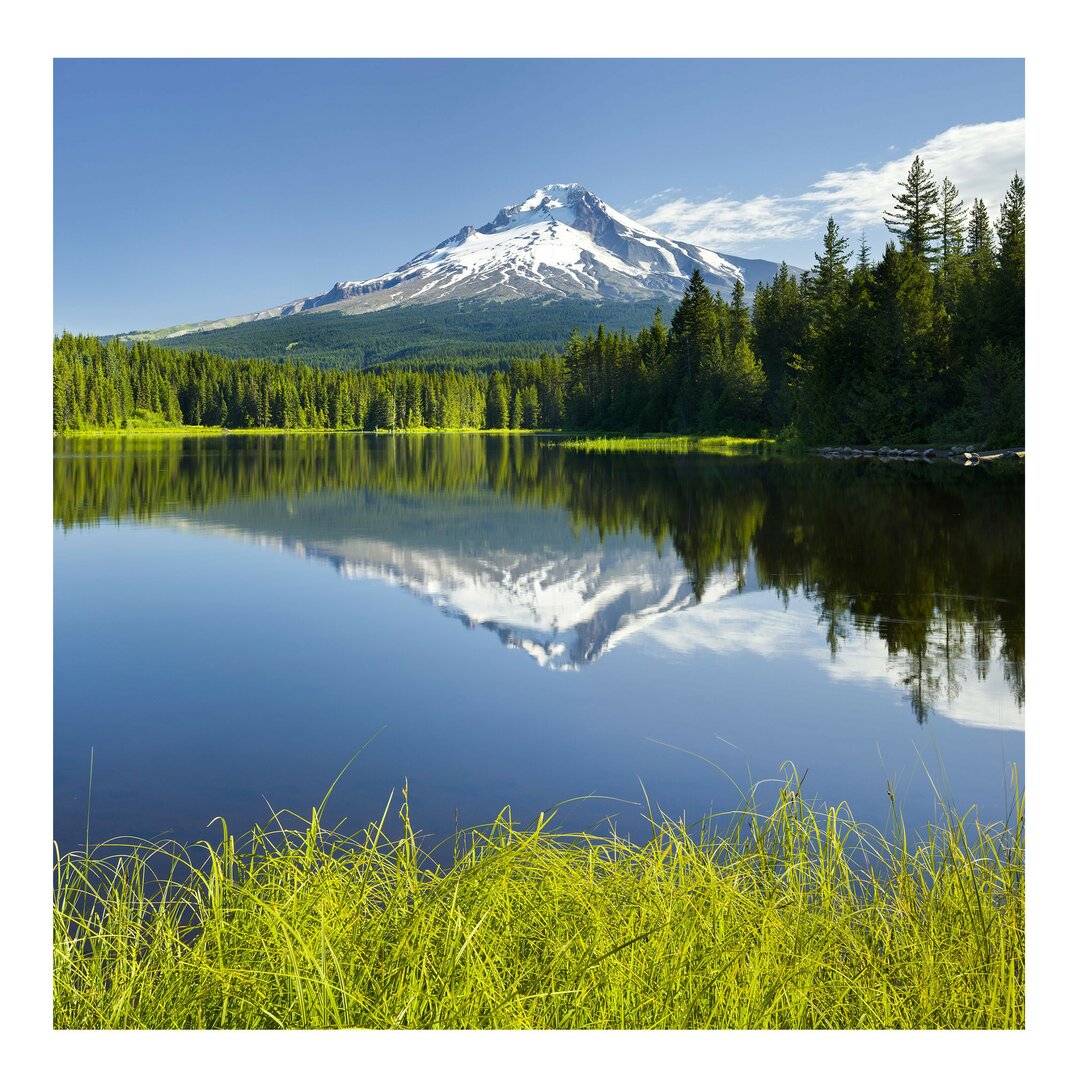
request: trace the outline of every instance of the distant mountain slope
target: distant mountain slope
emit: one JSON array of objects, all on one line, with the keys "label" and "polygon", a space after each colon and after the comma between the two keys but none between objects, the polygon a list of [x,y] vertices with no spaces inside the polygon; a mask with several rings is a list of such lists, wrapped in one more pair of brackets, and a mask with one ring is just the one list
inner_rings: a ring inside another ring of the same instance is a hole
[{"label": "distant mountain slope", "polygon": [[[120,335],[125,338],[165,339],[234,355],[301,356],[319,362],[363,366],[383,360],[455,355],[485,361],[505,358],[510,346],[515,356],[530,356],[561,346],[573,326],[585,329],[601,321],[634,331],[649,321],[658,303],[670,314],[695,269],[701,272],[710,288],[727,296],[740,278],[749,293],[775,273],[778,264],[729,256],[666,238],[618,213],[579,184],[556,184],[541,188],[520,204],[502,208],[492,221],[476,229],[470,225],[386,275],[366,280],[337,282],[329,291],[255,312],[194,324]],[[255,333],[249,327],[276,324],[282,329]],[[341,315],[365,315],[365,319],[340,320]]]},{"label": "distant mountain slope", "polygon": [[474,300],[390,308],[353,318],[335,312],[310,314],[246,323],[227,328],[198,332],[158,342],[181,349],[202,349],[232,358],[292,359],[317,366],[351,369],[398,361],[417,367],[444,360],[467,366],[489,366],[509,359],[528,359],[561,351],[574,328],[586,333],[601,323],[610,329],[626,328],[630,334],[651,323],[658,305],[668,321],[676,304],[671,300],[589,302],[579,298],[559,301],[526,300],[501,302]]}]

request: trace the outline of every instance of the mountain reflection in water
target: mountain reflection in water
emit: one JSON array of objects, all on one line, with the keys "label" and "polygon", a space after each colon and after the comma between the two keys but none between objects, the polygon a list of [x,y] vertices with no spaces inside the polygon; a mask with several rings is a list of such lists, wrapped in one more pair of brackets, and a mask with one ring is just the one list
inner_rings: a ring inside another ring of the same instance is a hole
[{"label": "mountain reflection in water", "polygon": [[[470,626],[485,627],[547,668],[571,670],[590,664],[630,637],[676,652],[743,649],[827,658],[835,679],[889,679],[904,687],[920,723],[935,709],[965,722],[1022,728],[1024,692],[1023,466],[963,471],[944,465],[663,455],[591,455],[529,437],[340,435],[203,439],[58,441],[54,463],[54,520],[64,528],[132,519],[233,535],[331,562],[346,577],[378,578],[402,587]],[[759,588],[784,601],[750,617],[747,605],[725,607],[725,598]],[[993,687],[1008,687],[1008,708]]]}]

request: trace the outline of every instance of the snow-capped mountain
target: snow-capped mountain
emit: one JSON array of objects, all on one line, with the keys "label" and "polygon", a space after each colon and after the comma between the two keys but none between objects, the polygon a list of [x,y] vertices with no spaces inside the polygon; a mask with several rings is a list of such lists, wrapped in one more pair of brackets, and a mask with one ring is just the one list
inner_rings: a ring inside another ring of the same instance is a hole
[{"label": "snow-capped mountain", "polygon": [[313,311],[358,313],[396,306],[468,299],[492,300],[584,298],[598,300],[634,300],[681,297],[692,272],[699,268],[711,290],[728,294],[740,278],[751,293],[759,280],[772,278],[777,264],[723,255],[695,245],[666,238],[620,214],[578,183],[541,187],[520,204],[504,207],[491,222],[476,228],[469,225],[390,273],[363,281],[339,281],[329,291],[256,312],[180,328],[169,335],[229,327],[244,322],[282,317]]}]

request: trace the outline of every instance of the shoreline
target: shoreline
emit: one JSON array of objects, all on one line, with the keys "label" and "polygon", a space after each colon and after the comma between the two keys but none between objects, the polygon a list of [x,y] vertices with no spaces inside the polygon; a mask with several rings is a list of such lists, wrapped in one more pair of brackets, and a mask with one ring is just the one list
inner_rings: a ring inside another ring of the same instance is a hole
[{"label": "shoreline", "polygon": [[630,435],[588,432],[571,432],[553,429],[406,428],[401,430],[342,428],[230,428],[184,425],[173,426],[80,430],[52,433],[53,439],[87,439],[226,438],[232,436],[311,436],[370,435],[381,437],[461,435],[540,437],[552,440],[548,445],[589,453],[623,453],[646,452],[674,454],[700,453],[737,456],[741,454],[789,456],[800,455],[837,460],[889,460],[935,462],[971,465],[1001,460],[1024,461],[1026,454],[1024,446],[999,449],[979,448],[979,443],[946,447],[901,441],[900,446],[864,447],[808,446],[797,440],[781,441],[772,436],[690,435],[654,434]]}]

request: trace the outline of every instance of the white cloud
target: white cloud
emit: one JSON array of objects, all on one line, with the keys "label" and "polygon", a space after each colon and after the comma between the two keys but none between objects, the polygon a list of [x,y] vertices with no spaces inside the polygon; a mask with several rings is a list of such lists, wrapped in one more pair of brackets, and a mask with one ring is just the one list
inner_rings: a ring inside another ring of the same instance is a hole
[{"label": "white cloud", "polygon": [[668,235],[714,249],[745,247],[763,243],[819,236],[830,214],[846,230],[881,225],[883,212],[893,206],[893,199],[915,156],[920,155],[939,183],[946,175],[958,188],[967,208],[978,197],[985,199],[992,218],[1014,173],[1024,173],[1025,119],[1014,120],[952,127],[905,154],[880,165],[859,164],[851,168],[829,172],[803,193],[786,196],[761,194],[743,201],[724,195],[698,202],[673,195],[670,189],[641,203],[629,212],[647,226]]},{"label": "white cloud", "polygon": [[632,211],[631,216],[662,234],[709,248],[752,244],[765,240],[781,240],[801,238],[808,235],[808,217],[805,209],[792,200],[774,196],[760,195],[745,201],[719,197],[698,204],[680,197],[660,204],[643,216]]}]

